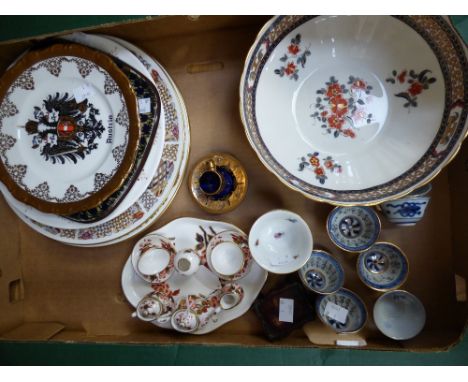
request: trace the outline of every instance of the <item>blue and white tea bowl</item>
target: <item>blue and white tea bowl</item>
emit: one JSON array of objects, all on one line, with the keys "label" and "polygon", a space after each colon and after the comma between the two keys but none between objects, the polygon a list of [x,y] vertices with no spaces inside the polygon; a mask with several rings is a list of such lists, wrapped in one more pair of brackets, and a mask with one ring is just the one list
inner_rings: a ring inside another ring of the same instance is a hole
[{"label": "blue and white tea bowl", "polygon": [[339,261],[326,252],[321,250],[314,250],[310,256],[307,262],[298,272],[300,278],[305,287],[314,292],[321,294],[330,294],[335,292],[343,286],[344,282],[344,271]]},{"label": "blue and white tea bowl", "polygon": [[371,248],[360,254],[357,260],[357,273],[362,282],[372,289],[380,291],[386,291],[398,288],[406,281],[409,271],[409,265],[408,260],[402,250],[393,244],[384,242],[379,242],[374,244]]},{"label": "blue and white tea bowl", "polygon": [[336,207],[330,213],[327,220],[327,231],[332,242],[341,249],[351,252],[360,252],[368,248],[375,243],[379,236],[381,228],[381,224],[378,216],[372,208],[368,207],[353,206],[351,207]]},{"label": "blue and white tea bowl", "polygon": [[431,184],[428,184],[414,191],[405,197],[392,201],[390,201],[380,204],[380,210],[391,223],[403,226],[412,226],[422,219],[430,200],[430,196],[429,194],[432,188]]},{"label": "blue and white tea bowl", "polygon": [[[335,293],[321,296],[316,301],[316,312],[321,321],[338,333],[349,333],[356,332],[363,328],[367,321],[367,310],[365,304],[359,296],[353,292],[344,288],[342,288]],[[340,318],[338,313],[342,313]]]},{"label": "blue and white tea bowl", "polygon": [[406,340],[414,337],[420,333],[424,327],[426,320],[426,314],[425,309],[421,301],[415,295],[403,290],[395,290],[383,294],[376,302],[373,309],[374,320],[377,327],[385,336],[397,340]]}]

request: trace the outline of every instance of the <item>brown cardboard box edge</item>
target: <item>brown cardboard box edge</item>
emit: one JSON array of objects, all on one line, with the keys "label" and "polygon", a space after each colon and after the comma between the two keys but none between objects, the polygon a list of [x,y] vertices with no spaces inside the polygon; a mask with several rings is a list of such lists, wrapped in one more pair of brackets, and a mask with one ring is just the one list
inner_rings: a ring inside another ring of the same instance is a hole
[{"label": "brown cardboard box edge", "polygon": [[[98,249],[83,249],[67,246],[41,236],[24,225],[0,198],[0,217],[5,224],[0,233],[0,328],[2,340],[45,340],[69,342],[88,342],[232,345],[278,347],[314,347],[335,348],[337,335],[329,333],[323,341],[323,329],[318,325],[309,335],[314,345],[301,330],[282,340],[271,344],[263,338],[260,324],[252,311],[205,336],[183,336],[130,319],[131,307],[125,300],[120,285],[120,273],[133,245],[143,234],[119,244]],[[213,151],[231,152],[246,166],[251,181],[246,199],[236,210],[217,218],[233,223],[247,232],[257,216],[273,208],[288,208],[302,215],[308,222],[314,234],[315,242],[337,255],[345,267],[346,285],[364,298],[371,316],[373,303],[380,294],[367,289],[355,276],[355,257],[341,252],[332,246],[325,232],[325,218],[332,207],[311,201],[283,186],[259,161],[245,138],[238,111],[238,85],[246,54],[267,17],[255,16],[202,16],[197,19],[180,16],[149,18],[91,28],[93,33],[105,33],[124,38],[136,44],[158,59],[174,79],[184,97],[191,123],[192,151],[188,169],[202,156]],[[371,318],[364,332],[358,334],[368,342],[364,349],[408,351],[446,351],[459,342],[466,326],[467,301],[457,302],[456,295],[466,295],[466,291],[456,291],[455,273],[465,281],[468,277],[468,243],[463,222],[468,213],[466,198],[468,187],[467,148],[464,144],[457,158],[434,181],[434,191],[426,218],[413,228],[397,228],[384,221],[381,240],[394,241],[404,249],[410,260],[411,275],[404,287],[422,298],[428,312],[428,324],[422,334],[411,341],[395,342],[385,338],[377,331]],[[161,218],[147,232],[183,215],[212,220],[211,216],[200,210],[191,199],[185,181],[173,203]],[[0,43],[0,68],[5,68],[29,43],[29,39]],[[280,278],[270,276],[266,288],[274,285]],[[195,65],[202,70],[191,70]]]}]

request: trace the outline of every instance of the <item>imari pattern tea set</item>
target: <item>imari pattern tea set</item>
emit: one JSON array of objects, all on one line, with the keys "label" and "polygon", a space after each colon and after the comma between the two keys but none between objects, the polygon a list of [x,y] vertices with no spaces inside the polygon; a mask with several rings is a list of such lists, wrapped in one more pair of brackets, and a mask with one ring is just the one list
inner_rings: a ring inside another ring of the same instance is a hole
[{"label": "imari pattern tea set", "polygon": [[[280,16],[272,18],[261,30],[248,53],[240,80],[240,115],[248,141],[264,166],[289,188],[312,200],[335,205],[326,222],[326,231],[336,250],[355,257],[357,276],[365,286],[381,294],[374,301],[372,316],[378,330],[394,340],[408,340],[422,331],[427,317],[423,304],[415,295],[401,289],[409,274],[409,260],[397,243],[379,241],[382,229],[379,214],[398,227],[416,225],[429,208],[431,180],[452,160],[467,134],[468,72],[467,49],[448,18],[436,16]],[[0,189],[11,209],[33,230],[65,244],[86,247],[107,246],[134,237],[153,225],[170,205],[184,179],[190,145],[188,118],[183,98],[170,76],[157,60],[129,42],[110,36],[77,33],[43,41],[25,52],[6,70],[0,81]],[[206,334],[246,313],[256,301],[270,273],[278,274],[296,273],[322,324],[338,333],[358,332],[369,322],[366,304],[356,292],[345,288],[345,269],[335,255],[321,249],[305,220],[297,213],[279,208],[257,217],[248,234],[231,224],[185,217],[173,221],[138,239],[121,273],[122,290],[134,310],[131,317],[180,333]],[[247,195],[247,171],[234,155],[209,152],[195,164],[187,180],[193,200],[206,212],[222,215],[238,207]]]}]

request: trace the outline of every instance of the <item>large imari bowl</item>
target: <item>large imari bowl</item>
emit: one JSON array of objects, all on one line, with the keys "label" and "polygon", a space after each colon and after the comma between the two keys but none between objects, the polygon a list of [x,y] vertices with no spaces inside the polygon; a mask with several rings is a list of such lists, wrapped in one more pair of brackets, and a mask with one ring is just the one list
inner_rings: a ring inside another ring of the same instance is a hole
[{"label": "large imari bowl", "polygon": [[263,27],[248,55],[240,84],[241,116],[248,139],[264,165],[290,187],[313,199],[339,205],[371,205],[403,196],[431,180],[456,154],[467,132],[468,77],[467,50],[447,18],[436,16],[281,16],[274,18]]}]

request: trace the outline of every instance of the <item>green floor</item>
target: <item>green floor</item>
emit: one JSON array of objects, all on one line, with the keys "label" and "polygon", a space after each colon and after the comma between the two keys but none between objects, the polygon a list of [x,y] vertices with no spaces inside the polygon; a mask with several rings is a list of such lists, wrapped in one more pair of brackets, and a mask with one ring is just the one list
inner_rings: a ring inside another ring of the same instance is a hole
[{"label": "green floor", "polygon": [[[59,344],[55,343],[18,343],[0,342],[0,365],[56,365],[107,364],[111,365],[132,364],[178,365],[468,365],[468,336],[464,340],[448,352],[430,353],[384,352],[353,350],[282,349],[237,347],[231,346],[197,346],[183,345],[165,346],[143,345]],[[109,16],[63,17],[1,16],[0,21],[0,41],[41,35],[64,30],[69,30],[136,18],[139,16]],[[466,41],[468,41],[468,16],[453,16],[452,20]]]}]

